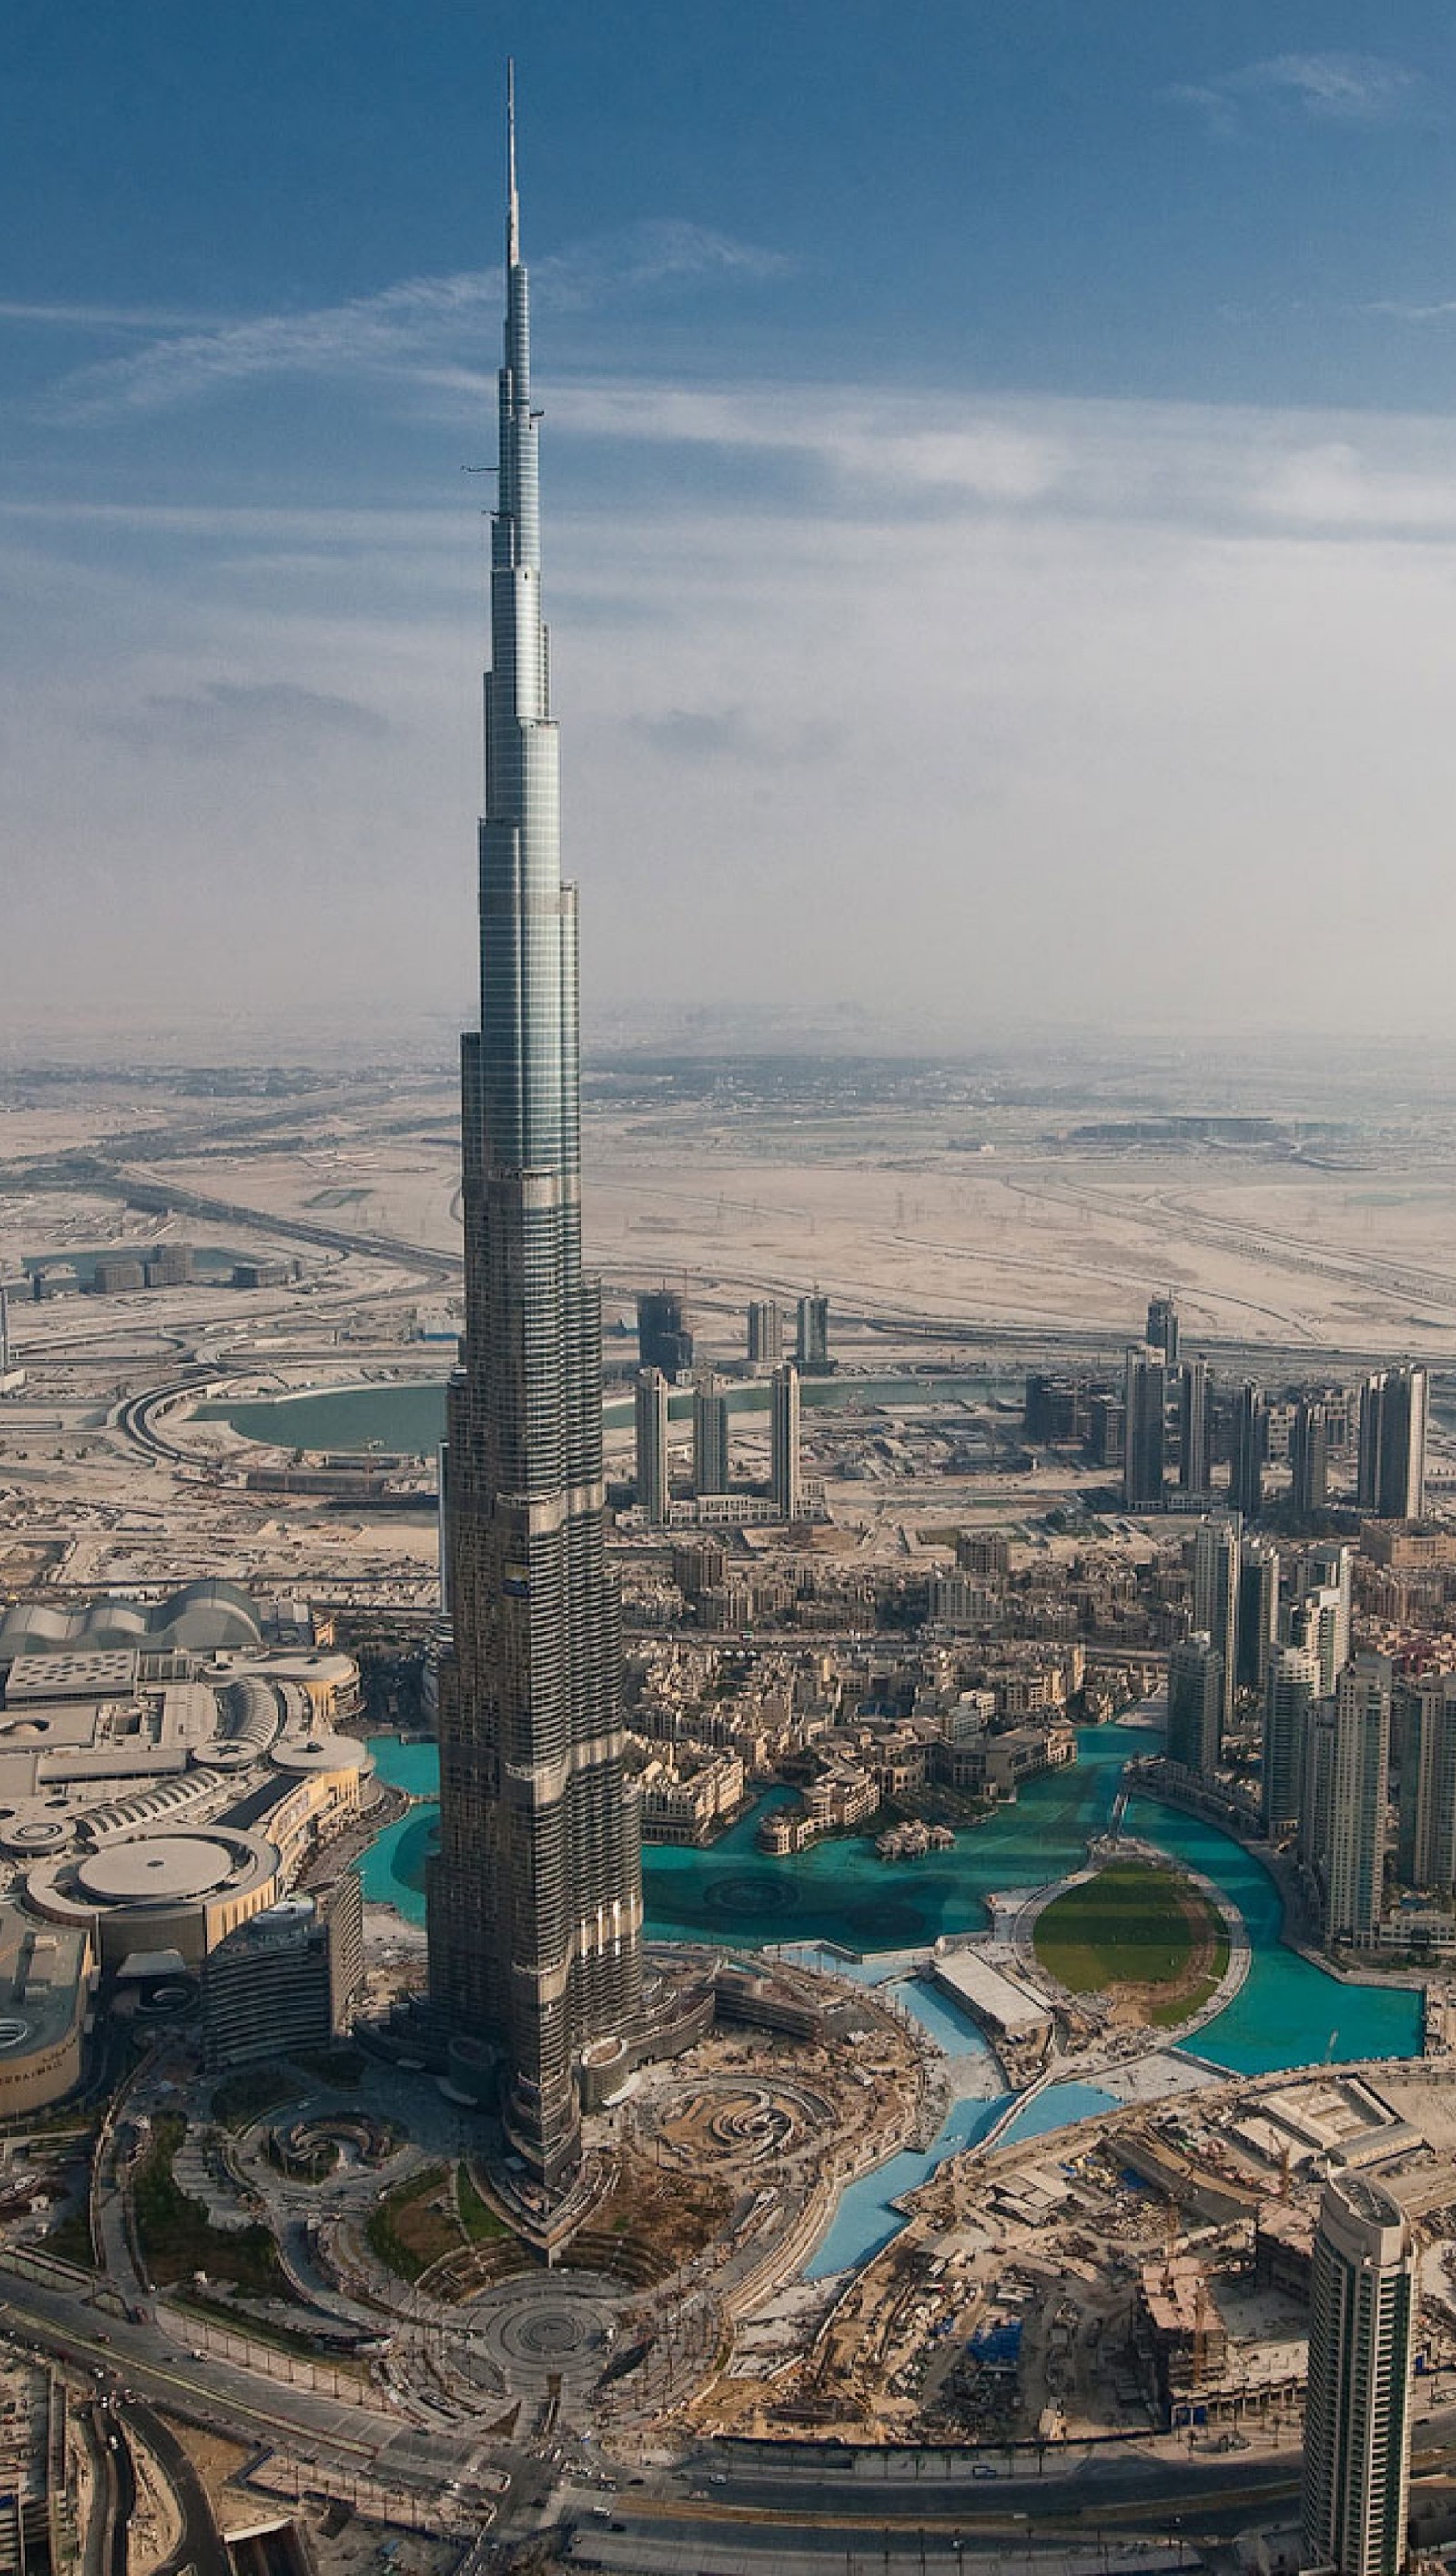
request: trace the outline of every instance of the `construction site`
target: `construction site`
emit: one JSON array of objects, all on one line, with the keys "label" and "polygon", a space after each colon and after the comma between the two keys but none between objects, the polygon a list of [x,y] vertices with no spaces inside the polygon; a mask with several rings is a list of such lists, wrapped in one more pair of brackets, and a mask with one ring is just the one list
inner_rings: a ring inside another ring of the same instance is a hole
[{"label": "construction site", "polygon": [[1171,2434],[1194,2448],[1266,2447],[1297,2438],[1306,2368],[1312,2230],[1324,2177],[1342,2167],[1376,2171],[1410,2213],[1422,2252],[1418,2379],[1432,2399],[1456,2365],[1456,2083],[1439,2063],[1229,2081],[1214,2078],[1170,2101],[1113,2109],[1061,2131],[956,2157],[899,2205],[905,2224],[865,2268],[803,2292],[792,2337],[742,2337],[731,2365],[694,2409],[701,2428],[784,2437],[797,2430],[863,2441],[1066,2447]]}]

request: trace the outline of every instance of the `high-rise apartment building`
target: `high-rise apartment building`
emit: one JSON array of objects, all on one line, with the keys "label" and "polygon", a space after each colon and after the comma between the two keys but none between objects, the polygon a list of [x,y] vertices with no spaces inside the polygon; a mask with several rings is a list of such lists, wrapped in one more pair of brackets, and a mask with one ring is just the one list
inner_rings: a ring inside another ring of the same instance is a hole
[{"label": "high-rise apartment building", "polygon": [[1265,1400],[1258,1384],[1247,1380],[1235,1396],[1230,1425],[1230,1508],[1251,1519],[1260,1517],[1263,1499],[1263,1470],[1266,1454],[1267,1429]]},{"label": "high-rise apartment building", "polygon": [[1004,1530],[961,1529],[956,1535],[956,1563],[964,1571],[1003,1587],[1009,1579],[1011,1560],[1011,1541]]},{"label": "high-rise apartment building", "polygon": [[1303,1583],[1311,1589],[1328,1589],[1336,1591],[1348,1607],[1352,1596],[1352,1547],[1345,1541],[1330,1539],[1305,1544],[1299,1555]]},{"label": "high-rise apartment building", "polygon": [[530,387],[528,283],[520,252],[512,116],[503,362],[498,379],[498,482],[490,554],[491,671],[485,687],[486,803],[479,839],[481,1027],[463,1040],[465,1332],[448,1399],[452,1644],[440,1672],[440,1842],[427,1885],[430,2004],[455,2041],[451,2067],[478,2091],[497,2067],[506,2140],[536,2184],[555,2192],[580,2161],[579,2057],[590,2042],[631,2031],[640,2020],[642,1903],[637,1801],[624,1764],[618,1596],[606,1559],[600,1301],[581,1266],[576,892],[560,876],[558,756],[541,601],[538,428]]},{"label": "high-rise apartment building", "polygon": [[1318,1656],[1308,1649],[1288,1645],[1276,1648],[1270,1662],[1265,1687],[1262,1768],[1262,1813],[1264,1833],[1272,1840],[1288,1834],[1298,1826],[1303,1802],[1306,1749],[1311,1713],[1320,1698],[1320,1668]]},{"label": "high-rise apartment building", "polygon": [[711,1370],[698,1376],[693,1389],[693,1473],[695,1494],[702,1496],[726,1494],[729,1487],[729,1436],[727,1400]]},{"label": "high-rise apartment building", "polygon": [[822,1374],[829,1369],[829,1298],[816,1291],[798,1298],[796,1319],[796,1363],[801,1374]]},{"label": "high-rise apartment building", "polygon": [[1316,1653],[1321,1669],[1320,1696],[1329,1698],[1348,1658],[1349,1605],[1336,1591],[1324,1588],[1304,1593],[1289,1604],[1286,1622],[1288,1642]]},{"label": "high-rise apartment building", "polygon": [[1456,1893],[1456,1674],[1446,1673],[1421,1680],[1403,1694],[1404,1736],[1400,1771],[1398,1873],[1404,1883],[1448,1898]]},{"label": "high-rise apartment building", "polygon": [[640,1366],[660,1368],[671,1386],[691,1369],[695,1342],[686,1319],[683,1298],[672,1290],[641,1292],[637,1298],[637,1326]]},{"label": "high-rise apartment building", "polygon": [[1240,1567],[1237,1641],[1237,1685],[1263,1695],[1270,1660],[1278,1634],[1280,1562],[1276,1547],[1259,1535],[1244,1540]]},{"label": "high-rise apartment building", "polygon": [[1088,1399],[1088,1448],[1092,1463],[1105,1469],[1123,1469],[1125,1462],[1125,1405],[1122,1398],[1096,1391]]},{"label": "high-rise apartment building", "polygon": [[1285,1623],[1288,1642],[1313,1648],[1320,1657],[1322,1698],[1331,1696],[1350,1653],[1352,1602],[1351,1551],[1347,1545],[1333,1542],[1302,1551],[1297,1590],[1288,1605]]},{"label": "high-rise apartment building", "polygon": [[659,1368],[651,1367],[638,1371],[634,1397],[635,1463],[637,1503],[649,1524],[658,1527],[666,1521],[669,1493],[668,1435],[669,1395],[667,1378]]},{"label": "high-rise apartment building", "polygon": [[1170,1651],[1166,1745],[1167,1758],[1200,1777],[1211,1777],[1218,1768],[1223,1728],[1224,1674],[1222,1654],[1207,1633],[1196,1633],[1176,1644]]},{"label": "high-rise apartment building", "polygon": [[0,1284],[0,1394],[17,1391],[24,1383],[26,1373],[17,1361],[11,1335],[7,1293],[4,1286]]},{"label": "high-rise apartment building", "polygon": [[1321,1702],[1309,1725],[1304,1795],[1301,1804],[1299,1848],[1319,1892],[1325,1945],[1369,1943],[1377,1930],[1383,1904],[1392,1671],[1388,1658],[1362,1654],[1347,1663],[1339,1678],[1333,1700]]},{"label": "high-rise apartment building", "polygon": [[1160,1351],[1170,1371],[1177,1366],[1179,1358],[1179,1320],[1175,1297],[1170,1293],[1150,1299],[1147,1310],[1145,1338],[1147,1345]]},{"label": "high-rise apartment building", "polygon": [[747,1308],[747,1355],[750,1365],[773,1368],[780,1364],[782,1357],[782,1312],[776,1301],[752,1301]]},{"label": "high-rise apartment building", "polygon": [[1291,1506],[1298,1519],[1307,1520],[1317,1517],[1325,1508],[1328,1496],[1330,1435],[1329,1409],[1322,1399],[1305,1397],[1296,1406],[1290,1441],[1291,1483]]},{"label": "high-rise apartment building", "polygon": [[1219,1654],[1221,1670],[1221,1723],[1225,1729],[1231,1724],[1234,1706],[1242,1550],[1241,1524],[1237,1514],[1206,1519],[1199,1524],[1194,1537],[1192,1568],[1192,1631],[1206,1635]]},{"label": "high-rise apartment building", "polygon": [[191,1283],[195,1275],[195,1256],[191,1246],[176,1242],[166,1242],[150,1248],[144,1257],[144,1275],[146,1288],[167,1288]]},{"label": "high-rise apartment building", "polygon": [[257,1913],[226,1936],[205,1958],[202,1987],[202,2019],[205,2059],[209,2071],[304,2050],[325,2050],[347,2034],[365,1983],[362,1886],[356,1871],[345,1868],[335,1880]]},{"label": "high-rise apartment building", "polygon": [[1377,1371],[1364,1381],[1360,1395],[1357,1493],[1360,1507],[1375,1517],[1399,1519],[1420,1518],[1424,1505],[1428,1394],[1428,1372],[1418,1365]]},{"label": "high-rise apartment building", "polygon": [[792,1520],[800,1517],[802,1494],[800,1455],[800,1384],[798,1370],[793,1362],[783,1362],[774,1374],[771,1393],[771,1493],[775,1508],[781,1519]]},{"label": "high-rise apartment building", "polygon": [[1054,1444],[1086,1443],[1090,1429],[1090,1385],[1086,1376],[1032,1371],[1027,1376],[1022,1424],[1030,1441]]},{"label": "high-rise apartment building", "polygon": [[1207,1496],[1212,1490],[1212,1429],[1210,1373],[1207,1361],[1196,1357],[1182,1363],[1179,1373],[1179,1484],[1185,1494],[1200,1497]]},{"label": "high-rise apartment building", "polygon": [[1406,2563],[1417,2259],[1407,2216],[1385,2187],[1362,2173],[1345,2171],[1327,2180],[1313,2243],[1310,2335],[1303,2451],[1302,2530],[1304,2565],[1335,2570],[1335,2576],[1399,2576]]},{"label": "high-rise apartment building", "polygon": [[1145,1344],[1132,1344],[1126,1351],[1124,1392],[1123,1497],[1127,1509],[1157,1508],[1163,1493],[1166,1441],[1167,1371],[1162,1353]]}]

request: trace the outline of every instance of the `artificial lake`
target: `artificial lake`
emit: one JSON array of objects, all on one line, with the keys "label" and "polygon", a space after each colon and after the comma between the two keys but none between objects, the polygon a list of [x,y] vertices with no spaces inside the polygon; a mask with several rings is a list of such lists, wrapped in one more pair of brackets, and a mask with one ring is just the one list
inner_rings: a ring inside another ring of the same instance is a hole
[{"label": "artificial lake", "polygon": [[[863,1977],[895,1974],[893,1957],[877,1972],[875,1956],[927,1950],[940,1935],[984,1929],[991,1893],[1044,1884],[1083,1865],[1086,1841],[1109,1820],[1126,1757],[1150,1749],[1146,1730],[1112,1726],[1079,1730],[1079,1763],[1023,1784],[1016,1803],[958,1836],[952,1852],[911,1863],[884,1863],[868,1839],[830,1839],[791,1859],[769,1859],[754,1847],[758,1808],[709,1850],[647,1846],[642,1854],[648,1937],[715,1942],[732,1949],[829,1943],[864,1957]],[[1196,2055],[1239,2075],[1324,2063],[1417,2056],[1422,2040],[1422,1997],[1416,1989],[1340,1981],[1281,1943],[1282,1899],[1256,1855],[1216,1828],[1152,1801],[1134,1798],[1127,1809],[1127,1830],[1211,1880],[1243,1917],[1252,1951],[1249,1974],[1231,2003],[1196,2033]],[[845,2189],[831,2227],[806,2269],[812,2278],[866,2260],[902,2223],[891,2202],[984,2132],[1003,2106],[1002,2098],[957,2100],[930,2150],[901,2153]],[[366,1896],[419,1923],[424,1917],[424,1866],[436,1825],[437,1747],[385,1737],[370,1740],[380,1776],[425,1801],[380,1834],[359,1863]],[[1111,2096],[1071,2079],[1038,2095],[1010,2137],[1036,2136],[1111,2106]],[[976,2029],[923,1988],[899,1994],[951,2056],[986,2052]]]}]

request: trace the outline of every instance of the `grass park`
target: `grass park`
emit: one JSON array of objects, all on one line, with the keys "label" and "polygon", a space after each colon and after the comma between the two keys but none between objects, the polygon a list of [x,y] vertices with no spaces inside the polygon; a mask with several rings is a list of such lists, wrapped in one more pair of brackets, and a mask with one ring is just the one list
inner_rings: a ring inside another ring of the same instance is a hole
[{"label": "grass park", "polygon": [[1149,1861],[1130,1859],[1108,1863],[1090,1879],[1064,1890],[1044,1908],[1034,1926],[1033,1945],[1038,1961],[1071,1993],[1121,1996],[1139,2005],[1136,2017],[1155,2026],[1172,2027],[1191,2017],[1213,1995],[1228,1965],[1229,1938],[1215,1906],[1192,1880]]}]

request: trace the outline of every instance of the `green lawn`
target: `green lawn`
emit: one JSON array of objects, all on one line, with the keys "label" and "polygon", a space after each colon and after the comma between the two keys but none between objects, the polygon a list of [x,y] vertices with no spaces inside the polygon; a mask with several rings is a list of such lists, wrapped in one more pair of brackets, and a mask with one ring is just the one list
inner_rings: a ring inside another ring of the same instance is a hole
[{"label": "green lawn", "polygon": [[270,2232],[259,2222],[237,2231],[213,2228],[205,2205],[185,2195],[173,2177],[173,2160],[184,2139],[186,2123],[179,2116],[169,2115],[155,2119],[150,2143],[134,2174],[131,2201],[141,2246],[152,2278],[160,2287],[187,2281],[196,2273],[231,2282],[247,2296],[292,2299],[294,2295]]},{"label": "green lawn", "polygon": [[481,2242],[509,2235],[510,2231],[491,2205],[484,2200],[473,2181],[466,2165],[463,2161],[456,2167],[456,2203],[461,2225],[470,2242]]},{"label": "green lawn", "polygon": [[384,2266],[409,2283],[417,2280],[438,2258],[460,2247],[461,2235],[449,2189],[449,2171],[437,2163],[419,2171],[384,2194],[369,2216],[365,2229],[368,2244]]},{"label": "green lawn", "polygon": [[1204,2008],[1211,2001],[1228,1968],[1231,1948],[1227,1935],[1221,1932],[1215,1942],[1212,1963],[1207,1974],[1193,1981],[1185,1990],[1151,2008],[1148,2017],[1151,2026],[1165,2028],[1176,2027]]},{"label": "green lawn", "polygon": [[[1033,1934],[1036,1955],[1049,1972],[1073,1993],[1100,1992],[1121,1984],[1176,1986],[1189,1975],[1195,1940],[1185,1908],[1189,1903],[1203,1921],[1206,1936],[1226,1964],[1227,1946],[1221,1923],[1201,1892],[1173,1872],[1142,1861],[1109,1862],[1095,1877],[1056,1896],[1040,1915]],[[1200,1978],[1203,2000],[1212,1986]]]}]

